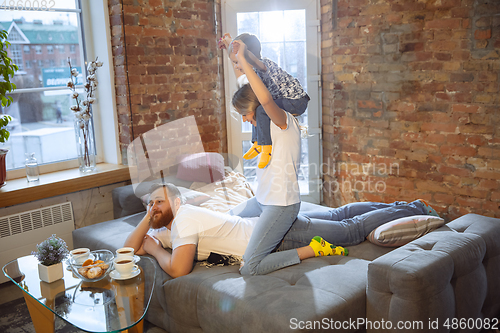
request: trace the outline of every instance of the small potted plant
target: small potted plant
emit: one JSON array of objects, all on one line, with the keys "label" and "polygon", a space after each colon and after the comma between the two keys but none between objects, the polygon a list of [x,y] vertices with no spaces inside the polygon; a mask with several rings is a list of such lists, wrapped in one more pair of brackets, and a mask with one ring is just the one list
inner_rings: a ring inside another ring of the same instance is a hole
[{"label": "small potted plant", "polygon": [[62,264],[62,260],[65,259],[69,252],[65,241],[54,234],[52,236],[37,245],[37,251],[33,251],[32,254],[39,260],[38,269],[40,280],[50,283],[60,279],[64,276],[64,273]]},{"label": "small potted plant", "polygon": [[[11,96],[6,96],[7,92],[12,92],[16,87],[16,85],[10,81],[18,69],[17,65],[13,63],[12,59],[8,57],[7,50],[10,44],[7,39],[8,32],[4,30],[0,30],[0,103],[2,107],[6,107],[10,105],[13,100]],[[9,115],[0,114],[0,142],[3,143],[8,140],[10,134],[7,128],[8,123],[13,120]],[[6,175],[6,169],[5,158],[9,150],[0,148],[0,187],[5,185]]]}]

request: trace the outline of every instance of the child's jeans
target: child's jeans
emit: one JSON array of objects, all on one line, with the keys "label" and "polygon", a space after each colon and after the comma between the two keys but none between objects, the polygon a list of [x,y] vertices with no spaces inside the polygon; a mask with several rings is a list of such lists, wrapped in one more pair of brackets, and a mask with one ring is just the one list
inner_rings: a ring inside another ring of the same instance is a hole
[{"label": "child's jeans", "polygon": [[[270,132],[270,121],[271,121],[269,117],[261,105],[256,109],[256,116],[257,126],[252,126],[252,142],[256,142],[260,145],[272,145],[272,142]],[[310,99],[308,95],[298,99],[280,99],[274,100],[277,105],[281,108],[287,112],[291,114],[302,115],[307,108],[308,102]]]}]

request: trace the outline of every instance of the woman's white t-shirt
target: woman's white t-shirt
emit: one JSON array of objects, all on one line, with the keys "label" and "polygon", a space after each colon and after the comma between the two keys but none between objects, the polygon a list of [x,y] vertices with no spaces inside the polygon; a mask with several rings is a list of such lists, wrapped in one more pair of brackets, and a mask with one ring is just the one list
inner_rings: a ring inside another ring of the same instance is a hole
[{"label": "woman's white t-shirt", "polygon": [[212,252],[224,255],[230,255],[243,256],[255,225],[258,218],[243,218],[209,210],[205,208],[185,204],[180,206],[174,219],[170,230],[165,227],[158,229],[152,229],[147,233],[159,239],[163,247],[168,247],[174,250],[178,247],[183,245],[192,244],[197,245],[197,261],[206,260],[210,254]]},{"label": "woman's white t-shirt", "polygon": [[256,193],[256,198],[258,202],[265,205],[286,206],[292,205],[300,202],[300,192],[298,182],[298,170],[300,166],[301,146],[301,138],[299,125],[297,119],[287,112],[285,112],[287,119],[287,129],[281,129],[271,121],[270,126],[270,130],[273,147],[269,164],[263,169],[257,168],[257,175],[258,185]]}]

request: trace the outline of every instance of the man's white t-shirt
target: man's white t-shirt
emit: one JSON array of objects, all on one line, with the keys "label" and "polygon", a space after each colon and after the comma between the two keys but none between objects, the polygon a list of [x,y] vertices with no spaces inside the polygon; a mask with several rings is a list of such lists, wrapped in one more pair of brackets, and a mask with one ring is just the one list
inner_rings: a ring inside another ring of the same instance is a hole
[{"label": "man's white t-shirt", "polygon": [[165,227],[158,229],[150,229],[149,234],[154,236],[159,239],[163,247],[168,247],[174,250],[178,247],[189,244],[197,245],[197,261],[206,260],[210,254],[212,252],[224,255],[230,255],[243,256],[254,227],[259,218],[244,218],[239,217],[212,211],[205,208],[185,204],[180,206],[173,221],[171,231]]},{"label": "man's white t-shirt", "polygon": [[287,129],[281,129],[271,121],[270,126],[270,130],[273,147],[269,164],[263,169],[257,168],[256,172],[258,181],[258,185],[256,193],[256,198],[258,202],[265,205],[286,206],[292,205],[300,202],[300,192],[298,182],[298,170],[300,166],[301,144],[301,136],[298,121],[290,113],[286,112],[287,120]]}]

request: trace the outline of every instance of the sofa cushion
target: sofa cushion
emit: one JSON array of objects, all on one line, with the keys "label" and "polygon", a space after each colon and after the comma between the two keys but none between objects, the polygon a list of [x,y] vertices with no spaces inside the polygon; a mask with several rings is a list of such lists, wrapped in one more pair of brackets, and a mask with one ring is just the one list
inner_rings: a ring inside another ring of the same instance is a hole
[{"label": "sofa cushion", "polygon": [[284,332],[307,321],[322,321],[324,317],[336,321],[347,321],[351,318],[365,318],[365,292],[368,261],[347,257],[335,256],[309,259],[300,264],[288,267],[263,276],[240,276],[237,266],[231,266],[207,268],[197,265],[191,274],[165,282],[163,289],[167,305],[168,322],[163,325],[168,331],[180,331],[178,327],[183,327],[185,331],[191,331],[198,327],[207,332],[240,332],[244,326],[250,332]]},{"label": "sofa cushion", "polygon": [[112,190],[113,210],[113,215],[115,219],[138,213],[145,210],[145,209],[140,199],[134,193],[132,185],[128,185],[126,186],[118,187]]},{"label": "sofa cushion", "polygon": [[144,211],[136,214],[117,219],[92,225],[77,229],[72,232],[74,248],[84,247],[89,248],[92,250],[106,249],[113,252],[118,248],[123,247],[124,241],[146,214]]},{"label": "sofa cushion", "polygon": [[427,215],[414,215],[416,216],[403,217],[386,223],[373,230],[368,236],[367,239],[371,242],[377,245],[391,247],[397,247],[408,243],[413,240],[418,238],[439,227],[444,224],[444,219],[435,216]]},{"label": "sofa cushion", "polygon": [[188,181],[197,182],[211,183],[219,181],[224,178],[224,159],[222,155],[218,153],[199,153],[197,154],[181,155],[178,162],[179,162],[177,174],[177,178]]}]

